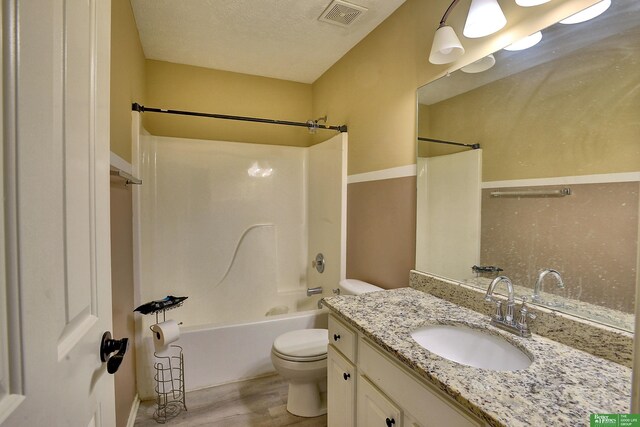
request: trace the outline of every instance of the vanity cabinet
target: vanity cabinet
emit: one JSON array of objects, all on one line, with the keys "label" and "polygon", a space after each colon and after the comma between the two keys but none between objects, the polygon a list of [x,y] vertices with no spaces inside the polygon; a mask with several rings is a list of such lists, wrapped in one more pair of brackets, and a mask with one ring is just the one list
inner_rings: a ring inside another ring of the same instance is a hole
[{"label": "vanity cabinet", "polygon": [[366,337],[361,336],[353,329],[331,315],[329,321],[328,374],[328,427],[335,427],[432,427],[445,425],[449,427],[484,427],[484,423],[430,383],[419,377]]}]

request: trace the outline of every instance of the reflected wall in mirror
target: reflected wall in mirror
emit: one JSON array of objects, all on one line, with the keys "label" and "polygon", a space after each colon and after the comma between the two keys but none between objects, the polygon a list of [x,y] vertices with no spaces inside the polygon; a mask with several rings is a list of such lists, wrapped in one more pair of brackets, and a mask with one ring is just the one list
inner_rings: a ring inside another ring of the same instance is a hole
[{"label": "reflected wall in mirror", "polygon": [[[546,306],[627,330],[632,330],[637,277],[640,168],[640,1],[614,0],[610,10],[594,20],[574,25],[557,24],[544,30],[542,42],[527,50],[511,52],[502,50],[495,53],[496,65],[484,73],[470,74],[458,71],[418,89],[418,136],[471,144],[479,143],[482,149],[481,203],[477,215],[481,219],[480,250],[476,260],[454,274],[424,260],[423,248],[439,234],[446,236],[458,228],[454,221],[427,232],[425,219],[432,207],[426,193],[425,157],[453,156],[468,149],[423,141],[418,142],[417,269],[486,288],[493,277],[502,273],[513,280],[520,296],[537,294],[538,302]],[[537,276],[546,268],[560,272],[563,289],[554,274],[545,275],[542,291],[534,292]],[[451,167],[450,178],[441,177],[430,185],[447,187],[449,180],[464,171]],[[474,265],[499,267],[503,271],[475,272],[470,268]],[[477,245],[475,236],[466,239],[468,245]],[[456,249],[444,256],[457,257]],[[569,195],[558,194],[568,187]]]}]

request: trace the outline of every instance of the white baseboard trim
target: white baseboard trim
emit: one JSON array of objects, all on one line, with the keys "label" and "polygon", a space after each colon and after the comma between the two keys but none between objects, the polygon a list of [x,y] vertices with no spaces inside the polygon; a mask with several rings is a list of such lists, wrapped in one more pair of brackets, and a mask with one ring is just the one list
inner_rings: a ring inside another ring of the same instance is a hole
[{"label": "white baseboard trim", "polygon": [[127,425],[127,427],[134,427],[135,422],[137,414],[140,404],[140,400],[138,394],[136,394],[132,403],[131,409],[128,420]]},{"label": "white baseboard trim", "polygon": [[380,170],[358,174],[349,175],[347,181],[348,184],[371,181],[382,180],[412,176],[416,176],[416,164],[403,166]]}]

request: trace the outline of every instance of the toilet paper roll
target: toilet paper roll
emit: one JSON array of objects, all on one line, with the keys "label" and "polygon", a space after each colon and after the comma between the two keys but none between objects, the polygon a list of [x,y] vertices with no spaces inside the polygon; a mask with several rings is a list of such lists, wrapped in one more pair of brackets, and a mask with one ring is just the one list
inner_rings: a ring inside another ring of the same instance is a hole
[{"label": "toilet paper roll", "polygon": [[154,344],[156,351],[165,350],[169,344],[174,342],[179,339],[180,335],[180,331],[178,323],[174,320],[169,320],[164,322],[158,323],[151,326],[151,329],[153,333],[153,338]]}]

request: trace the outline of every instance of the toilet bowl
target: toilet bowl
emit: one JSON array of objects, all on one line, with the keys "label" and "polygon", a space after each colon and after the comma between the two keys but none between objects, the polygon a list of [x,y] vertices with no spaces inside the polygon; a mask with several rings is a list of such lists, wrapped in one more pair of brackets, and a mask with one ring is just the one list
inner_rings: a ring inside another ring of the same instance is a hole
[{"label": "toilet bowl", "polygon": [[326,413],[326,387],[328,331],[324,329],[305,329],[288,332],[277,337],[274,341],[271,353],[271,360],[276,370],[289,384],[287,407],[287,411],[295,415],[305,417],[315,417]]},{"label": "toilet bowl", "polygon": [[[271,353],[271,360],[277,372],[289,383],[287,407],[287,411],[295,415],[303,417],[316,417],[326,413],[327,356],[328,336],[328,329],[303,329],[285,333],[277,337],[274,341]],[[383,289],[361,281],[347,279],[341,282],[342,293],[356,295]]]}]

